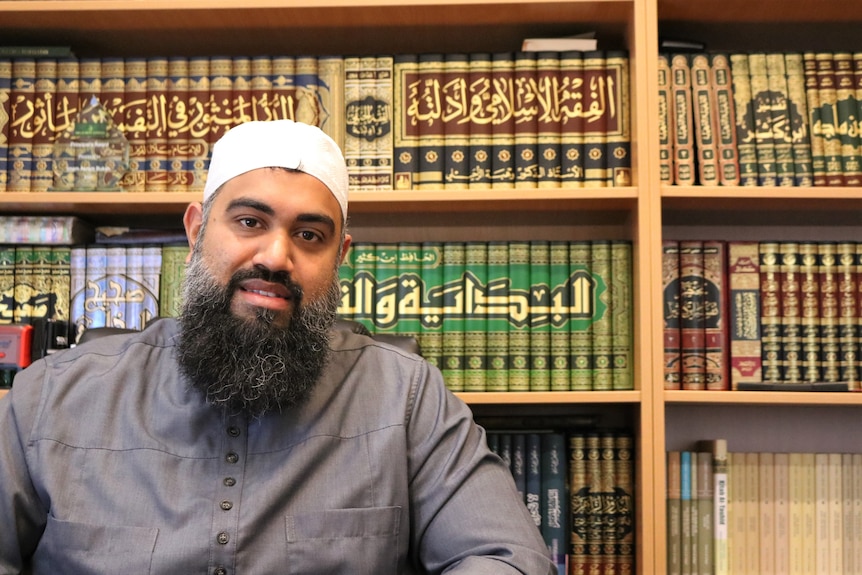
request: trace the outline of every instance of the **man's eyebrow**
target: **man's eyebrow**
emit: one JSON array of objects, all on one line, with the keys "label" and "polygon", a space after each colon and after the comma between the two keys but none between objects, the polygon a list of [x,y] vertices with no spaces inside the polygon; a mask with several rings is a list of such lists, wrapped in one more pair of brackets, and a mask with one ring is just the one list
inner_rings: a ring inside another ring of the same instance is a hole
[{"label": "man's eyebrow", "polygon": [[297,221],[305,223],[320,223],[329,227],[331,231],[335,231],[335,223],[333,219],[325,214],[311,213],[303,213],[296,217]]},{"label": "man's eyebrow", "polygon": [[250,208],[270,216],[275,215],[275,211],[270,205],[254,199],[241,197],[231,201],[227,206],[226,211],[232,211],[241,208]]}]

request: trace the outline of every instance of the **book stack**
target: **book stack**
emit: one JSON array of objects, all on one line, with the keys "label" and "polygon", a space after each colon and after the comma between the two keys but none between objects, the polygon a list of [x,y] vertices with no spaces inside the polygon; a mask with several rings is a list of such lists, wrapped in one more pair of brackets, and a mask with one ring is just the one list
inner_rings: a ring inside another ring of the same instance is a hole
[{"label": "book stack", "polygon": [[[795,573],[858,573],[862,566],[862,538],[859,529],[862,524],[862,453],[728,452],[725,440],[701,441],[692,451],[671,451],[667,453],[668,573],[716,574],[733,575],[756,573],[790,574]],[[710,485],[711,493],[703,486]]]},{"label": "book stack", "polygon": [[780,241],[774,242],[665,240],[663,244],[664,389],[707,390],[862,390],[862,364],[860,360],[860,324],[862,320],[859,280],[862,269],[862,243],[850,241]]},{"label": "book stack", "polygon": [[289,119],[319,126],[343,148],[351,188],[357,190],[398,189],[584,187],[630,186],[631,182],[629,88],[629,65],[626,51],[583,51],[504,52],[492,54],[410,54],[363,56],[273,56],[106,58],[47,57],[28,55],[0,59],[0,99],[9,108],[0,113],[0,174],[0,192],[88,191],[111,189],[109,184],[70,169],[76,157],[54,160],[55,143],[71,138],[82,113],[95,110],[106,122],[109,133],[119,133],[129,144],[129,168],[119,185],[126,191],[202,191],[212,144],[230,128],[248,121]]},{"label": "book stack", "polygon": [[862,143],[858,137],[860,125],[859,88],[862,84],[862,52],[809,52],[693,53],[663,53],[659,55],[660,146],[661,182],[678,185],[811,186],[857,186],[862,184]]}]

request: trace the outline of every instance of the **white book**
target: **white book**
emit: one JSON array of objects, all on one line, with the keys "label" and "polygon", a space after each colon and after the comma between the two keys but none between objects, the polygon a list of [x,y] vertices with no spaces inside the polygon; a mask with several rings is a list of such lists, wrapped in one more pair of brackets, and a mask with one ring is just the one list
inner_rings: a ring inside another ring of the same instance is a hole
[{"label": "white book", "polygon": [[569,37],[543,38],[528,38],[523,40],[521,50],[527,52],[550,51],[592,51],[597,50],[598,44],[596,39],[591,37],[577,36]]},{"label": "white book", "polygon": [[790,575],[790,500],[789,455],[785,453],[774,453],[774,489],[775,511],[774,515],[775,545],[775,575]]},{"label": "white book", "polygon": [[829,506],[829,527],[828,531],[830,555],[829,560],[829,574],[834,575],[841,575],[845,572],[843,564],[843,494],[841,473],[842,469],[842,458],[840,453],[829,453],[827,460],[828,494]]}]

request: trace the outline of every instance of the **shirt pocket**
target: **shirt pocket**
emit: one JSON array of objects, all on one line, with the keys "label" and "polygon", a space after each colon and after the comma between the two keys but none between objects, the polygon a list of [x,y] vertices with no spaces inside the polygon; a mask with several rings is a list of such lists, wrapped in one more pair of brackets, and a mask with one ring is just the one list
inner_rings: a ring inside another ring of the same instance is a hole
[{"label": "shirt pocket", "polygon": [[77,575],[115,573],[149,574],[155,545],[159,529],[152,528],[119,526],[109,526],[57,520],[49,515],[45,531],[33,558],[33,572],[49,574],[60,573],[73,573]]},{"label": "shirt pocket", "polygon": [[397,573],[399,551],[398,542],[401,507],[384,507],[380,508],[362,508],[330,510],[286,516],[286,531],[288,560],[286,565],[291,575],[302,575],[325,573],[332,575],[342,574],[359,575],[380,575]]}]

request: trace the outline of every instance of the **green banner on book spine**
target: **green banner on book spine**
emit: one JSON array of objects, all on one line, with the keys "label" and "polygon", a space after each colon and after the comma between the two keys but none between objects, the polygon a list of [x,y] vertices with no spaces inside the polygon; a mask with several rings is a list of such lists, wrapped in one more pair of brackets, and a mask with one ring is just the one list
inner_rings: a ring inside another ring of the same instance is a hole
[{"label": "green banner on book spine", "polygon": [[569,280],[570,284],[564,293],[567,297],[563,300],[570,311],[569,323],[570,351],[570,390],[575,391],[590,391],[592,387],[592,324],[590,320],[584,321],[583,316],[576,321],[575,315],[580,311],[593,307],[593,290],[591,286],[592,281],[591,266],[591,241],[573,241],[570,246],[570,266],[572,273]]},{"label": "green banner on book spine", "polygon": [[487,360],[486,389],[490,392],[504,392],[509,390],[508,376],[509,336],[508,294],[510,280],[508,266],[508,243],[501,241],[488,242],[488,259],[486,289],[487,305],[489,312],[487,316]]},{"label": "green banner on book spine", "polygon": [[374,303],[374,333],[397,333],[399,317],[396,287],[398,274],[398,247],[397,243],[380,242],[375,244],[375,264],[374,269],[376,285]]},{"label": "green banner on book spine", "polygon": [[[613,374],[612,367],[613,359],[611,304],[611,297],[610,288],[597,294],[597,300],[601,300],[605,307],[601,314],[596,314],[592,327],[592,390],[597,391],[613,390]],[[603,240],[592,241],[591,252],[591,271],[594,276],[602,278],[606,286],[611,286],[611,245],[609,241]]]},{"label": "green banner on book spine", "polygon": [[419,339],[421,351],[424,358],[437,367],[442,368],[441,360],[443,348],[442,309],[436,301],[432,301],[429,295],[436,290],[438,293],[443,283],[443,244],[439,242],[422,242],[423,256],[421,271],[423,286],[423,295],[421,319],[421,331]]},{"label": "green banner on book spine", "polygon": [[464,391],[464,332],[465,328],[464,315],[465,310],[464,293],[464,278],[466,246],[464,242],[446,242],[443,247],[443,284],[437,292],[442,305],[443,331],[442,371],[447,387],[453,391]]},{"label": "green banner on book spine", "polygon": [[568,391],[570,382],[569,365],[569,336],[568,307],[564,300],[564,295],[568,281],[570,265],[569,246],[568,241],[551,241],[549,247],[550,309],[549,313],[550,333],[550,390],[555,391]]},{"label": "green banner on book spine", "polygon": [[509,391],[530,391],[530,325],[529,321],[530,313],[530,243],[526,241],[510,241],[509,246],[509,277],[511,282],[508,298],[510,319],[509,342]]},{"label": "green banner on book spine", "polygon": [[632,244],[628,241],[611,241],[611,283],[612,356],[613,390],[634,390],[633,347],[633,285],[632,262]]},{"label": "green banner on book spine", "polygon": [[551,293],[550,288],[550,245],[548,241],[534,240],[530,244],[530,391],[547,391],[551,390],[550,377],[551,332],[550,323]]},{"label": "green banner on book spine", "polygon": [[466,242],[465,251],[464,297],[465,308],[464,360],[464,390],[470,392],[486,391],[487,317],[487,309],[485,293],[487,282],[488,260],[488,246],[484,241]]},{"label": "green banner on book spine", "polygon": [[421,329],[422,287],[422,265],[424,254],[421,242],[400,242],[397,246],[397,272],[395,290],[395,305],[397,305],[397,324],[394,331],[401,335],[413,337],[418,339]]},{"label": "green banner on book spine", "polygon": [[[352,293],[347,298],[347,305],[342,307],[342,314],[362,324],[373,333],[376,329],[374,323],[376,295],[376,245],[371,242],[354,242],[352,260],[354,268],[354,272],[351,289]],[[341,302],[345,303],[345,294],[343,293]]]}]

